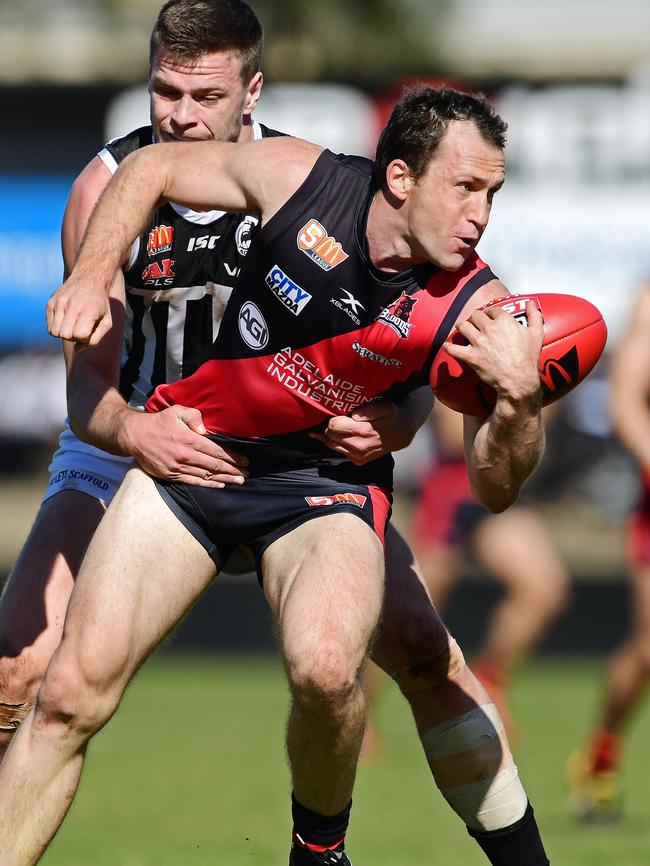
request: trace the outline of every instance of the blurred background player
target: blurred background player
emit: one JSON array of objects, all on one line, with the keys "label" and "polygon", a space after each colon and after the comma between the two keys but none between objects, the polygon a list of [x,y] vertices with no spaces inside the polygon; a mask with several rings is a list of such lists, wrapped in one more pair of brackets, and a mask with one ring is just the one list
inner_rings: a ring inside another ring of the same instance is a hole
[{"label": "blurred background player", "polygon": [[625,644],[612,655],[606,665],[601,707],[594,727],[588,736],[585,745],[570,757],[567,767],[573,805],[579,817],[587,821],[615,819],[620,815],[621,801],[618,777],[621,759],[623,730],[642,695],[650,675],[650,285],[646,284],[641,290],[625,334],[618,344],[612,359],[610,397],[613,424],[621,440],[638,463],[641,474],[641,490],[637,506],[630,516],[628,527],[628,566],[631,579],[633,625],[631,634]]},{"label": "blurred background player", "polygon": [[[483,642],[471,665],[473,671],[492,696],[512,740],[517,732],[506,698],[506,689],[511,674],[541,640],[551,624],[567,605],[569,573],[543,523],[532,507],[517,503],[501,514],[492,514],[479,505],[472,495],[463,453],[462,416],[437,401],[430,417],[435,449],[434,463],[422,482],[412,515],[410,543],[422,570],[427,589],[438,611],[442,611],[451,591],[462,576],[469,557],[488,576],[502,586],[504,593],[490,616]],[[366,675],[373,706],[384,679],[380,671],[371,664]],[[373,724],[367,728],[363,756],[369,761],[381,746]]]}]

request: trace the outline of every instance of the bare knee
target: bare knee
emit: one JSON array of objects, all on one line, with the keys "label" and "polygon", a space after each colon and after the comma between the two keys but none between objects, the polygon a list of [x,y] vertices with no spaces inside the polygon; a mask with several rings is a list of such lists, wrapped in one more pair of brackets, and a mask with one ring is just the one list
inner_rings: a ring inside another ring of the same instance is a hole
[{"label": "bare knee", "polygon": [[73,738],[82,741],[88,739],[104,726],[116,710],[120,698],[111,688],[105,687],[85,676],[80,666],[63,662],[57,662],[56,658],[49,669],[36,698],[35,715],[35,727],[67,731]]},{"label": "bare knee", "polygon": [[0,702],[15,704],[28,703],[32,705],[50,659],[44,657],[28,648],[14,657],[6,656],[0,659]]},{"label": "bare knee", "polygon": [[413,692],[439,687],[457,679],[468,668],[462,651],[452,636],[445,632],[445,640],[444,644],[437,642],[427,646],[428,652],[419,651],[411,657],[412,661],[404,666],[388,671],[405,696]]},{"label": "bare knee", "polygon": [[320,642],[318,646],[300,652],[295,650],[290,657],[285,657],[290,688],[295,699],[308,711],[320,711],[325,710],[330,713],[336,713],[337,708],[345,705],[360,686],[358,669],[341,643],[335,640]]}]

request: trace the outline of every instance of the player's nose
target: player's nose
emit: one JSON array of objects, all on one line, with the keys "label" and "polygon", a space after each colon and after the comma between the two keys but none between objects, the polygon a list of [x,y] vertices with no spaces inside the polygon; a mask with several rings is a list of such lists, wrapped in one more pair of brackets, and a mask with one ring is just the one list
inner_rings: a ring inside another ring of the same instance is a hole
[{"label": "player's nose", "polygon": [[171,118],[175,124],[182,127],[186,127],[196,122],[193,100],[187,94],[178,99],[175,103]]}]

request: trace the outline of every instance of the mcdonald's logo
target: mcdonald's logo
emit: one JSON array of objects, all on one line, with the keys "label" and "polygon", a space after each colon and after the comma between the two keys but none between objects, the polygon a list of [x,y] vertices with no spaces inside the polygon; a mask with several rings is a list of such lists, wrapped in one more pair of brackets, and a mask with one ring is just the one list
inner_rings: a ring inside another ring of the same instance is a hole
[{"label": "mcdonald's logo", "polygon": [[297,242],[298,248],[311,258],[318,265],[325,271],[335,267],[349,257],[343,249],[340,244],[334,237],[330,236],[320,222],[312,218],[297,234]]},{"label": "mcdonald's logo", "polygon": [[579,363],[577,347],[575,345],[564,355],[558,359],[547,359],[540,371],[540,377],[544,394],[551,394],[556,395],[576,381],[579,374]]},{"label": "mcdonald's logo", "polygon": [[150,230],[148,237],[147,248],[148,256],[152,256],[162,252],[167,252],[172,249],[174,233],[173,226],[161,225]]}]

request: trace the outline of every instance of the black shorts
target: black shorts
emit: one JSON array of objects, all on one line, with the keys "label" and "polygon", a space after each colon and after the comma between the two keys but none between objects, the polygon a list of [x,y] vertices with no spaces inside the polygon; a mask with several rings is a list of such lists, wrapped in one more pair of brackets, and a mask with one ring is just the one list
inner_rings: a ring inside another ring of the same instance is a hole
[{"label": "black shorts", "polygon": [[383,543],[385,530],[391,511],[392,498],[390,489],[369,484],[349,483],[333,476],[341,473],[329,472],[320,465],[306,468],[290,469],[248,477],[243,485],[230,485],[217,489],[153,479],[162,497],[176,516],[205,549],[220,570],[237,546],[250,547],[255,557],[258,574],[261,582],[260,562],[262,554],[271,543],[310,519],[343,512],[354,514],[370,526]]}]

